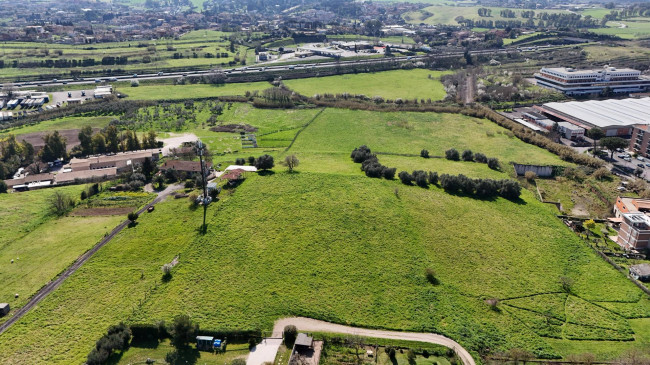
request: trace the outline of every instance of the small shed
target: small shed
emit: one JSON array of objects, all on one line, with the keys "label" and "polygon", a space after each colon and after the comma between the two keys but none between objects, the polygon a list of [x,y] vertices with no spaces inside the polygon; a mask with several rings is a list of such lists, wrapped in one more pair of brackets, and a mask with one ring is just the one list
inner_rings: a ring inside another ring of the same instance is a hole
[{"label": "small shed", "polygon": [[646,282],[650,282],[650,264],[644,263],[643,264],[639,264],[630,266],[629,270],[630,276],[632,276],[634,279]]},{"label": "small shed", "polygon": [[197,343],[197,349],[202,350],[207,350],[209,351],[213,349],[214,337],[210,336],[198,336],[196,337]]},{"label": "small shed", "polygon": [[311,337],[303,333],[299,333],[296,338],[295,345],[296,347],[311,348],[313,347],[313,337]]},{"label": "small shed", "polygon": [[0,317],[3,316],[7,315],[10,311],[10,305],[7,303],[0,303]]}]

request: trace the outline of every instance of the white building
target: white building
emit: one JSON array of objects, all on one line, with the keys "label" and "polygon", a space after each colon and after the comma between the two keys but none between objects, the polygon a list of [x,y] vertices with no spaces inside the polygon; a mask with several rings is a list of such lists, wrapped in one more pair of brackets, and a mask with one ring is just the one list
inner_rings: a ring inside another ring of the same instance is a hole
[{"label": "white building", "polygon": [[628,68],[619,69],[607,66],[602,69],[578,70],[571,68],[542,68],[539,73],[535,73],[535,78],[538,85],[553,88],[569,95],[590,94],[598,94],[610,88],[613,93],[631,93],[642,92],[650,90],[650,78],[643,77],[640,71]]}]

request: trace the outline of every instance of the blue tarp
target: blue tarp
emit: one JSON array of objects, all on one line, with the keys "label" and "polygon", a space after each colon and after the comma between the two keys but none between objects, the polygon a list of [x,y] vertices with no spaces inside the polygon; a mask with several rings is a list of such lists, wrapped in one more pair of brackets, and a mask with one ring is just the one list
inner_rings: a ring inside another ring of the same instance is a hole
[{"label": "blue tarp", "polygon": [[216,347],[221,347],[222,340],[218,339],[215,339],[213,343],[213,346]]}]

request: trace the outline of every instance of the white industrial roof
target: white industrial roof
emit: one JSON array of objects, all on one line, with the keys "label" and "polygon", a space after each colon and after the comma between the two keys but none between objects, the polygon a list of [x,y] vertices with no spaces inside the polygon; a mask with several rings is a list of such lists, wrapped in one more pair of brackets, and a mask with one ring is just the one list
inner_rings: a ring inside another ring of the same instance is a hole
[{"label": "white industrial roof", "polygon": [[228,165],[230,166],[226,167],[225,171],[238,170],[242,170],[248,172],[256,172],[257,170],[257,168],[253,166],[237,165]]},{"label": "white industrial roof", "polygon": [[535,131],[544,131],[544,129],[538,126],[528,122],[523,119],[520,118],[516,118],[515,121]]},{"label": "white industrial roof", "polygon": [[650,97],[638,99],[631,98],[618,100],[614,99],[600,101],[594,100],[582,102],[554,102],[544,104],[544,107],[549,108],[585,122],[594,126],[603,128],[613,126],[630,126],[636,124],[650,124]]}]

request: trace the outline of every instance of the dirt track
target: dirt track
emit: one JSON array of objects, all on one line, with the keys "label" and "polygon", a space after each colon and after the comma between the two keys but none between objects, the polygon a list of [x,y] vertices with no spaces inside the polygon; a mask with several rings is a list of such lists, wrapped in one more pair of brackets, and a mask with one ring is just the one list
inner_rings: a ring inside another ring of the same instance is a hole
[{"label": "dirt track", "polygon": [[[129,220],[125,220],[116,227],[113,230],[91,249],[82,255],[69,267],[59,276],[39,290],[35,295],[31,297],[28,303],[16,311],[10,319],[0,325],[0,335],[12,325],[20,319],[49,294],[56,289],[69,277],[73,274],[99,250],[110,241],[129,224]],[[142,208],[136,213],[140,214],[145,211],[148,207],[154,205],[163,200],[173,192],[183,187],[180,185],[170,185],[164,191],[160,192],[156,199]]]},{"label": "dirt track", "polygon": [[464,365],[476,365],[474,360],[467,350],[466,350],[459,344],[451,339],[441,335],[430,333],[420,333],[378,330],[359,328],[341,325],[323,321],[302,317],[289,317],[275,321],[272,338],[281,338],[284,327],[288,325],[295,325],[299,331],[326,332],[346,334],[367,337],[414,341],[431,343],[445,346],[454,350],[462,361]]}]

